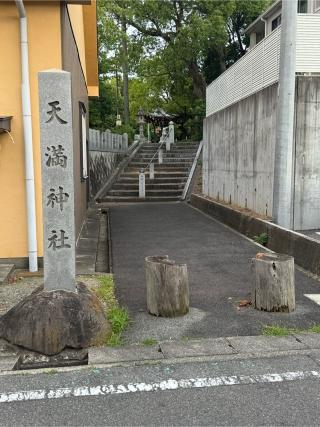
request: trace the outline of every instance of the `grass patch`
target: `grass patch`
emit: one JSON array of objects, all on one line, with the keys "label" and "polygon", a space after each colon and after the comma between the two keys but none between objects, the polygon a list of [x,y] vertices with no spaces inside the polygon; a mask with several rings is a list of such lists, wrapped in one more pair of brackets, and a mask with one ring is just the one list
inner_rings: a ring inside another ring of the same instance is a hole
[{"label": "grass patch", "polygon": [[51,375],[59,373],[58,372],[58,370],[53,368],[50,369],[46,371],[45,370],[45,374]]},{"label": "grass patch", "polygon": [[276,325],[271,325],[273,326],[264,326],[262,330],[262,334],[266,336],[287,336],[293,333],[303,333],[307,332],[320,333],[320,325],[314,325],[308,328],[303,329],[297,328],[289,328]]},{"label": "grass patch", "polygon": [[154,345],[158,343],[158,341],[152,338],[145,338],[142,342],[143,345],[145,346],[149,346]]},{"label": "grass patch", "polygon": [[124,307],[120,307],[117,300],[115,296],[115,287],[112,275],[105,274],[98,277],[99,283],[99,287],[95,289],[96,294],[103,305],[105,309],[107,318],[111,324],[112,332],[112,336],[106,340],[106,345],[111,346],[119,346],[123,344],[122,335],[127,326],[129,322],[129,318],[128,311]]},{"label": "grass patch", "polygon": [[294,332],[295,330],[291,328],[289,328],[278,326],[265,326],[262,331],[262,334],[268,336],[287,336]]},{"label": "grass patch", "polygon": [[97,289],[95,289],[96,294],[101,301],[106,307],[107,309],[111,309],[116,306],[118,305],[117,301],[115,297],[115,288],[114,284],[113,277],[112,275],[106,275],[108,274],[104,275],[98,276],[99,286]]},{"label": "grass patch", "polygon": [[307,333],[308,332],[320,333],[320,325],[313,325],[313,326],[307,329]]}]

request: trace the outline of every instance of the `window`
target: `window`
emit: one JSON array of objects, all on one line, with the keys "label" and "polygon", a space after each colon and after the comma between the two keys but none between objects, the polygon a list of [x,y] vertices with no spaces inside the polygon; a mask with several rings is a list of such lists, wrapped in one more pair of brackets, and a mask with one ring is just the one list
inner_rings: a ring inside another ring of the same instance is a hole
[{"label": "window", "polygon": [[278,16],[274,19],[272,21],[272,31],[276,29],[277,27],[281,25],[281,15]]},{"label": "window", "polygon": [[86,109],[84,104],[80,102],[79,104],[80,118],[80,148],[81,170],[81,179],[84,180],[88,178],[88,174],[87,153],[88,148],[87,139],[87,134],[86,113]]},{"label": "window", "polygon": [[298,0],[298,13],[307,13],[308,11],[308,0]]}]

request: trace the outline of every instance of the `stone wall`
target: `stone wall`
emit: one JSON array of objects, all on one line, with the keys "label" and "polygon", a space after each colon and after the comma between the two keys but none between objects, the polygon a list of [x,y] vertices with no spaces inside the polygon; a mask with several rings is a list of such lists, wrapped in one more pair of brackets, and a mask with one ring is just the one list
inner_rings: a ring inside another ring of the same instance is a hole
[{"label": "stone wall", "polygon": [[115,168],[123,158],[124,154],[110,152],[94,151],[89,151],[89,166],[90,188],[90,198],[94,197],[100,189],[106,182]]}]

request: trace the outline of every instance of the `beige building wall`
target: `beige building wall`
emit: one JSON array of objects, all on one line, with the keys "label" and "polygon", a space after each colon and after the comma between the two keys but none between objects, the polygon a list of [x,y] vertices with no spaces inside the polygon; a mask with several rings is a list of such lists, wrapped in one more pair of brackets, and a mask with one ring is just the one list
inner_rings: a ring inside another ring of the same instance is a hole
[{"label": "beige building wall", "polygon": [[83,5],[70,4],[67,6],[70,19],[72,29],[75,39],[78,50],[80,60],[82,69],[86,80],[87,79],[86,72],[86,63],[85,40],[84,34],[83,11]]},{"label": "beige building wall", "polygon": [[[27,219],[25,186],[24,147],[21,102],[21,75],[19,16],[14,2],[0,2],[0,49],[1,53],[0,70],[0,115],[12,115],[12,136],[15,141],[14,145],[7,134],[1,133],[0,140],[0,258],[14,258],[27,257]],[[38,92],[37,71],[53,68],[61,68],[60,3],[56,2],[26,2],[26,9],[28,20],[29,54],[29,64],[31,97],[33,121],[33,137],[36,199],[38,250],[39,257],[43,254],[42,239],[41,179]]]}]

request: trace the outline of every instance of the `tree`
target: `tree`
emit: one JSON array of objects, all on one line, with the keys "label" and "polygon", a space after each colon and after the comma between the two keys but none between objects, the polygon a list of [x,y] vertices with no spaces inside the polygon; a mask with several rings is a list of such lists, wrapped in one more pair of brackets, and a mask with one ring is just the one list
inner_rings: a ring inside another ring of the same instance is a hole
[{"label": "tree", "polygon": [[180,135],[200,138],[205,108],[205,99],[206,85],[244,54],[247,48],[248,41],[242,30],[253,21],[270,2],[270,0],[180,0],[153,0],[99,0],[99,41],[103,43],[103,47],[100,51],[100,58],[105,77],[113,74],[115,69],[123,70],[122,95],[124,116],[127,117],[129,106],[131,114],[131,124],[135,119],[135,115],[140,105],[146,109],[162,107],[167,111],[176,115],[181,124]]}]

